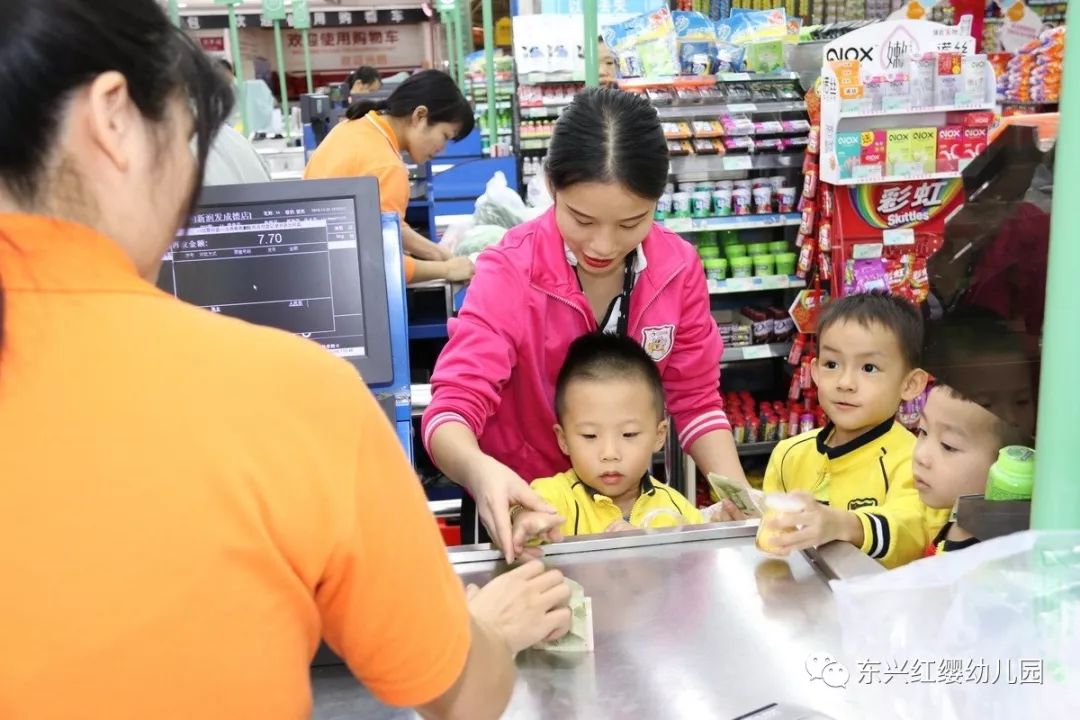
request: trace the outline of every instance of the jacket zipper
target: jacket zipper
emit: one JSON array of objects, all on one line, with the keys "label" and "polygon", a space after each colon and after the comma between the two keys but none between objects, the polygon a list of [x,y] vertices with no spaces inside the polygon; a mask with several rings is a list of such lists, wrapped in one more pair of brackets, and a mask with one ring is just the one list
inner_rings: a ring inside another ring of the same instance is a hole
[{"label": "jacket zipper", "polygon": [[685,267],[685,265],[681,265],[672,272],[672,273],[657,289],[653,296],[638,315],[639,319],[647,312],[666,288]]},{"label": "jacket zipper", "polygon": [[586,321],[587,328],[590,332],[595,330],[595,320],[579,306],[575,304],[568,299],[559,295],[553,293],[536,285],[532,285],[537,289],[549,297],[554,299],[576,310]]}]

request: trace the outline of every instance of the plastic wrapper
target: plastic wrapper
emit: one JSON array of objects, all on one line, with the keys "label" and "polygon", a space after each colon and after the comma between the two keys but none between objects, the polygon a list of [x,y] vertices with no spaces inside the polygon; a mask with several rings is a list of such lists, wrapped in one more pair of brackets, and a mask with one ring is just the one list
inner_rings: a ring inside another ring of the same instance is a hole
[{"label": "plastic wrapper", "polygon": [[474,214],[474,220],[477,225],[491,225],[509,229],[536,216],[537,212],[529,210],[517,192],[509,188],[505,175],[498,171],[487,184],[484,194],[477,199]]},{"label": "plastic wrapper", "polygon": [[674,76],[679,74],[678,50],[675,28],[670,9],[663,7],[657,10],[605,28],[603,32],[605,43],[615,52],[620,77],[655,77]]},{"label": "plastic wrapper", "polygon": [[966,549],[921,560],[888,572],[831,583],[839,617],[843,617],[841,649],[826,648],[850,673],[846,699],[864,709],[889,707],[888,717],[904,720],[968,720],[1015,720],[1021,718],[1080,718],[1080,569],[1080,532],[1047,532],[1025,531],[981,543]]},{"label": "plastic wrapper", "polygon": [[712,73],[716,65],[717,52],[715,24],[702,13],[675,11],[672,15],[676,33],[680,71],[682,75],[699,76]]}]

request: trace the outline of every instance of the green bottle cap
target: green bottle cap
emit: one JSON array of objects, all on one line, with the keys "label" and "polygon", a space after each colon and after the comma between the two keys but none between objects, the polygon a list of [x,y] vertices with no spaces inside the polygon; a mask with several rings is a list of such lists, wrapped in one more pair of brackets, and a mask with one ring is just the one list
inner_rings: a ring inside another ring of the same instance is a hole
[{"label": "green bottle cap", "polygon": [[1030,499],[1034,481],[1035,453],[1033,449],[1021,446],[1007,446],[999,451],[998,459],[991,467],[985,493],[985,499],[998,501]]}]

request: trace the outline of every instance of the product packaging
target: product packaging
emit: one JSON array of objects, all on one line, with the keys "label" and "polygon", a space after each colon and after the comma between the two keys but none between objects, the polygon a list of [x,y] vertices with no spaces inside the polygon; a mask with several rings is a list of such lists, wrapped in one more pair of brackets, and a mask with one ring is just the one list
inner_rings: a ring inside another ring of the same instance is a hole
[{"label": "product packaging", "polygon": [[853,169],[853,177],[879,177],[885,175],[886,156],[888,143],[886,130],[870,130],[859,133],[860,147],[860,155],[857,168]]},{"label": "product packaging", "polygon": [[914,171],[911,167],[913,163],[911,143],[911,129],[894,129],[887,131],[886,158],[886,167],[885,174],[891,176],[902,176],[916,174],[921,171]]},{"label": "product packaging", "polygon": [[702,76],[714,72],[716,61],[716,35],[715,24],[702,13],[675,11],[672,15],[676,34],[680,68],[680,73],[685,76]]},{"label": "product packaging", "polygon": [[965,166],[972,160],[984,151],[987,145],[988,132],[986,128],[972,127],[964,127],[960,155],[960,163],[961,167]]},{"label": "product packaging", "polygon": [[912,129],[909,142],[911,160],[913,169],[918,168],[915,172],[925,174],[932,174],[936,171],[937,149],[937,129],[932,127]]},{"label": "product packaging", "polygon": [[956,101],[958,105],[983,105],[988,101],[987,80],[989,62],[986,56],[981,54],[962,56],[962,74],[963,82],[961,92],[958,92]]},{"label": "product packaging", "polygon": [[958,125],[947,125],[937,129],[937,153],[936,172],[953,172],[959,169],[958,163],[961,157],[963,141],[963,128]]},{"label": "product packaging", "polygon": [[962,55],[958,53],[939,53],[937,57],[936,72],[934,90],[935,94],[934,103],[938,106],[950,106],[956,104],[958,93],[962,92]]},{"label": "product packaging", "polygon": [[861,150],[860,138],[861,132],[836,132],[835,149],[836,159],[838,167],[838,174],[841,179],[847,179],[853,177],[854,167],[860,164]]},{"label": "product packaging", "polygon": [[605,42],[613,51],[616,56],[620,77],[655,77],[674,76],[679,74],[678,50],[675,28],[670,9],[662,7],[654,11],[638,16],[619,24],[606,27],[603,32]]},{"label": "product packaging", "polygon": [[929,53],[912,58],[910,65],[910,94],[912,107],[925,107],[934,105],[936,70],[937,66],[936,55]]}]

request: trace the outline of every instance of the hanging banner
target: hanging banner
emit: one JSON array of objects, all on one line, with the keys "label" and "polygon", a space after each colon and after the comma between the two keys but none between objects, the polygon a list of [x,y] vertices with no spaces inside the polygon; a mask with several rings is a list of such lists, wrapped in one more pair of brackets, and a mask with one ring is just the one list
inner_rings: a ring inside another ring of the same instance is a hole
[{"label": "hanging banner", "polygon": [[[416,68],[424,62],[424,48],[423,27],[419,25],[398,26],[377,26],[368,28],[340,29],[319,31],[314,29],[308,33],[312,70],[317,71],[352,70],[361,65],[370,65],[377,68]],[[301,31],[290,30],[285,33],[285,63],[287,72],[304,70],[304,57]]]},{"label": "hanging banner", "polygon": [[[310,25],[311,29],[382,25],[406,25],[426,22],[428,18],[421,9],[385,10],[319,11],[310,13]],[[228,27],[228,15],[217,14],[197,15],[184,15],[182,25],[186,30],[221,29]],[[237,24],[240,29],[249,28],[271,27],[272,22],[261,14],[237,13]],[[291,11],[287,16],[288,24],[293,27],[298,27]],[[294,4],[298,15],[302,15]]]}]

